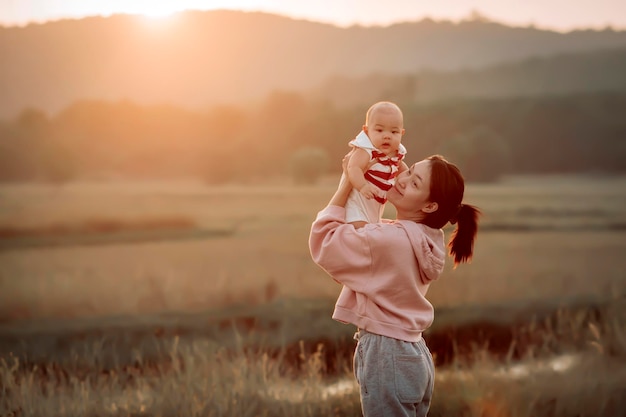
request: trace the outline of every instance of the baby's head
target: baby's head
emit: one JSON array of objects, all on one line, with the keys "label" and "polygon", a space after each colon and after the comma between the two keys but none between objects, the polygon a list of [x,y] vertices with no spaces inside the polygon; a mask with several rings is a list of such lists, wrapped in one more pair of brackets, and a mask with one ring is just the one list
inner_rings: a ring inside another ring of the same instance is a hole
[{"label": "baby's head", "polygon": [[368,136],[373,146],[388,156],[392,156],[396,154],[399,148],[403,134],[405,133],[403,126],[403,113],[395,103],[384,101],[376,103],[369,108],[366,115],[366,120],[363,129]]}]

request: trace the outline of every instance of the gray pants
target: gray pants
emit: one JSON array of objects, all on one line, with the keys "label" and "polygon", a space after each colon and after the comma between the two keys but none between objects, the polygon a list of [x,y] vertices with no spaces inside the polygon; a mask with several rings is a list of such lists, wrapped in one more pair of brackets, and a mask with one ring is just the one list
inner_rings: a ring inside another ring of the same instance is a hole
[{"label": "gray pants", "polygon": [[406,416],[417,417],[426,416],[430,406],[434,385],[434,363],[430,352],[423,338],[418,343],[407,342],[359,330],[355,335],[357,342],[354,357],[354,373],[360,388],[361,404],[364,417],[395,417]]}]

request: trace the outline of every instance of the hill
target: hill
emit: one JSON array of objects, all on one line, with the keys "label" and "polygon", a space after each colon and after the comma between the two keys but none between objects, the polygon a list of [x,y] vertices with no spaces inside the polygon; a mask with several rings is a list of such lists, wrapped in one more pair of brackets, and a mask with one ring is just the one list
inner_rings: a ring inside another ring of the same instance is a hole
[{"label": "hill", "polygon": [[608,92],[626,92],[626,47],[620,48],[558,54],[549,56],[527,58],[521,61],[503,63],[480,69],[466,69],[451,71],[440,71],[426,70],[407,75],[373,74],[362,77],[335,76],[309,92],[313,97],[330,101],[339,107],[361,105],[389,97],[410,102],[415,101],[423,103],[442,100],[484,98],[532,97]]},{"label": "hill", "polygon": [[533,28],[511,27],[483,20],[454,22],[425,20],[382,27],[341,27],[267,14],[229,11],[183,12],[169,22],[157,24],[135,16],[118,15],[105,18],[95,17],[78,20],[65,20],[21,27],[0,27],[0,92],[0,118],[10,118],[26,107],[33,107],[55,113],[79,99],[119,100],[126,99],[145,104],[166,103],[190,108],[201,108],[218,103],[240,103],[258,99],[277,89],[300,91],[312,89],[334,76],[363,77],[372,74],[414,74],[423,70],[442,71],[473,70],[538,57],[611,48],[626,47],[626,32],[610,30],[561,33]]}]

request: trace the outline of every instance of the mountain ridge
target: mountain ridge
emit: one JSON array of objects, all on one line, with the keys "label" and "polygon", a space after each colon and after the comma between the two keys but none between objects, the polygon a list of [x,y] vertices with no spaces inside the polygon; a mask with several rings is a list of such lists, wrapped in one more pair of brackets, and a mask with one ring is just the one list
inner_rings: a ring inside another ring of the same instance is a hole
[{"label": "mountain ridge", "polygon": [[626,47],[626,31],[604,30],[580,30],[564,33],[542,29],[514,27],[482,20],[454,22],[425,19],[415,22],[404,22],[386,26],[358,26],[342,27],[266,13],[219,10],[206,12],[183,12],[168,24],[156,25],[138,16],[120,15],[61,20],[22,27],[0,27],[0,92],[0,117],[11,117],[28,106],[55,113],[79,99],[130,100],[145,104],[165,103],[188,108],[203,108],[217,104],[237,104],[257,100],[274,90],[309,91],[335,76],[351,78],[383,73],[392,75],[415,74],[421,71],[449,71],[476,70],[536,57],[545,57],[556,54],[586,52],[601,49]]}]

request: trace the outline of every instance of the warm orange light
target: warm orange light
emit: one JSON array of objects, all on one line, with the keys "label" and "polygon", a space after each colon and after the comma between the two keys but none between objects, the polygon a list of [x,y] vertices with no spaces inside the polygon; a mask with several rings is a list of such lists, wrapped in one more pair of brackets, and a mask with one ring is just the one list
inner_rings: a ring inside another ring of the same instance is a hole
[{"label": "warm orange light", "polygon": [[161,19],[169,17],[175,13],[181,11],[180,7],[175,5],[167,4],[160,4],[160,2],[153,2],[155,3],[146,4],[142,10],[137,11],[137,13],[151,19]]}]

